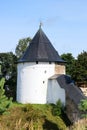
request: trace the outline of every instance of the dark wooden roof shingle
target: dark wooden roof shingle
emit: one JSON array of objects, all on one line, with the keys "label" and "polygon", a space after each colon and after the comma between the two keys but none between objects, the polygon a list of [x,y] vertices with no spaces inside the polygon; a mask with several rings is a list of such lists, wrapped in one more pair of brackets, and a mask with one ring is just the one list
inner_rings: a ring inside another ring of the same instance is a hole
[{"label": "dark wooden roof shingle", "polygon": [[58,53],[52,45],[51,43],[45,34],[42,30],[41,27],[37,32],[33,39],[32,40],[30,44],[26,50],[24,54],[20,60],[17,62],[37,62],[35,61],[44,62],[54,62],[65,63],[65,61],[61,59]]}]

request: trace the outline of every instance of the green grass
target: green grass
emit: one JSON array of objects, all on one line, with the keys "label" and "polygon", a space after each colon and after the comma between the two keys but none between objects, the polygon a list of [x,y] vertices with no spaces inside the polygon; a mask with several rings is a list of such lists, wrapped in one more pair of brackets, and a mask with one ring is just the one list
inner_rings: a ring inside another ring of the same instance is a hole
[{"label": "green grass", "polygon": [[29,104],[19,104],[15,102],[15,103],[12,104],[10,108],[7,112],[7,114],[1,115],[0,118],[0,130],[66,130],[66,126],[63,121],[59,116],[53,116],[52,113],[52,105],[48,105],[34,104],[33,105]]},{"label": "green grass", "polygon": [[66,127],[65,123],[64,122],[61,117],[57,116],[53,116],[52,112],[53,106],[52,104],[47,104],[43,105],[39,104],[32,104],[34,105],[28,104],[22,104],[16,102],[12,103],[12,104],[10,108],[5,114],[0,116],[0,130],[86,130],[87,128],[87,119],[84,120],[84,119],[74,124],[70,127],[70,129]]}]

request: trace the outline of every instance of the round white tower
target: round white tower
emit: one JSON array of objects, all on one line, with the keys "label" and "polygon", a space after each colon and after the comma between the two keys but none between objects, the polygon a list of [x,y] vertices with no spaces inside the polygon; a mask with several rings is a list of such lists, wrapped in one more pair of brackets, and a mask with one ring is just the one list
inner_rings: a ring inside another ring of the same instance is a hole
[{"label": "round white tower", "polygon": [[48,79],[55,74],[65,74],[65,68],[64,63],[65,63],[60,57],[55,49],[52,45],[48,38],[47,37],[44,33],[41,28],[40,28],[34,37],[29,46],[25,52],[23,56],[18,62],[17,68],[18,72],[17,79],[17,101],[21,103],[29,103],[44,104],[48,102],[49,102],[47,96],[48,92]]}]

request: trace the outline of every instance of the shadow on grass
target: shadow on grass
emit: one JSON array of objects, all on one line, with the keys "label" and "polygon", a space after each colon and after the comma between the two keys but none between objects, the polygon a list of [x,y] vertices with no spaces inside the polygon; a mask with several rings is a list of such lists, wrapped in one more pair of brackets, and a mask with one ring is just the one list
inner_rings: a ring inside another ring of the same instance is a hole
[{"label": "shadow on grass", "polygon": [[59,130],[57,125],[56,124],[49,121],[50,120],[45,119],[45,121],[43,125],[43,129],[46,130]]},{"label": "shadow on grass", "polygon": [[61,117],[64,122],[66,125],[67,126],[71,126],[72,124],[68,117],[64,111],[62,111],[62,113]]}]

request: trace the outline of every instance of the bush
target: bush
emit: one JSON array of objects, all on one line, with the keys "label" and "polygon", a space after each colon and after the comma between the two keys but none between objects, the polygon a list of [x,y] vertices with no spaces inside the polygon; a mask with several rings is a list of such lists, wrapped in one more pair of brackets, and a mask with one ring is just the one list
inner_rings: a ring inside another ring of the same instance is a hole
[{"label": "bush", "polygon": [[79,110],[83,112],[82,116],[87,118],[87,99],[83,99],[85,100],[81,100],[79,106],[78,105]]},{"label": "bush", "polygon": [[59,99],[56,104],[56,105],[53,106],[52,112],[54,116],[60,116],[62,113],[63,106],[60,99]]},{"label": "bush", "polygon": [[5,95],[4,92],[5,94],[5,90],[3,89],[5,81],[5,79],[3,78],[1,79],[0,80],[0,114],[3,114],[10,106],[12,102],[12,99],[8,99]]}]

